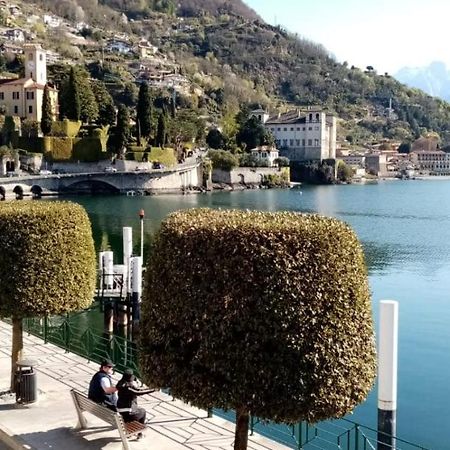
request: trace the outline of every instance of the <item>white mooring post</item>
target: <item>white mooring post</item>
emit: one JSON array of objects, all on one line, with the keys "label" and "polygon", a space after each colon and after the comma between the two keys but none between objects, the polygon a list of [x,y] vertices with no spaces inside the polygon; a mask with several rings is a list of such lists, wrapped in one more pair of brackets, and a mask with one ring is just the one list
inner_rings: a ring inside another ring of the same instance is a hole
[{"label": "white mooring post", "polygon": [[132,292],[132,313],[133,325],[137,325],[140,319],[140,306],[142,291],[142,257],[132,257],[131,260],[131,270]]},{"label": "white mooring post", "polygon": [[397,393],[398,342],[398,302],[390,300],[382,300],[380,304],[379,345],[378,352],[378,441],[377,450],[395,450],[396,445],[395,441],[396,429]]},{"label": "white mooring post", "polygon": [[[108,251],[106,252],[102,252],[102,261],[101,265],[102,273],[101,271],[103,288],[107,290],[113,289],[113,260],[114,255],[112,251]],[[104,273],[104,278],[103,276]]]},{"label": "white mooring post", "polygon": [[141,209],[139,212],[140,224],[140,255],[143,261],[143,256],[144,236],[144,221],[145,213],[144,209]]},{"label": "white mooring post", "polygon": [[132,227],[123,227],[123,263],[125,267],[124,276],[124,293],[125,297],[131,290],[130,277],[130,260],[132,253]]}]

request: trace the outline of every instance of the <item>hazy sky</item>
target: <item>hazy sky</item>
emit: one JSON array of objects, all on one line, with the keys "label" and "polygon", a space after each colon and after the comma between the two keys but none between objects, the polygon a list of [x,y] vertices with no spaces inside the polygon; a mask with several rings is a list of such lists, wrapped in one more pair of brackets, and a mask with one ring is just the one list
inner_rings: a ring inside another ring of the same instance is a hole
[{"label": "hazy sky", "polygon": [[427,65],[431,62],[438,60],[450,64],[449,26],[450,22],[450,0],[276,0],[243,0],[250,6],[266,21],[272,24],[282,25],[290,31],[323,45],[341,62],[345,61],[361,68],[371,65],[380,73],[394,73],[403,66],[415,67]]}]

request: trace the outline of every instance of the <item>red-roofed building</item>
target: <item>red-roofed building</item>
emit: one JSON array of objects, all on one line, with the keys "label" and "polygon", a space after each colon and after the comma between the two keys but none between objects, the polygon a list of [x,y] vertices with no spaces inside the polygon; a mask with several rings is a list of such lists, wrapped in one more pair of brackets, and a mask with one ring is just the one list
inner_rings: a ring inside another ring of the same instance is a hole
[{"label": "red-roofed building", "polygon": [[[28,119],[40,122],[42,115],[42,108],[44,89],[47,82],[46,51],[42,49],[40,45],[32,44],[23,45],[25,61],[25,78],[16,79],[0,80],[0,106],[4,111],[6,115],[18,116],[24,119]],[[49,85],[49,91],[55,120],[58,112],[58,91]]]}]

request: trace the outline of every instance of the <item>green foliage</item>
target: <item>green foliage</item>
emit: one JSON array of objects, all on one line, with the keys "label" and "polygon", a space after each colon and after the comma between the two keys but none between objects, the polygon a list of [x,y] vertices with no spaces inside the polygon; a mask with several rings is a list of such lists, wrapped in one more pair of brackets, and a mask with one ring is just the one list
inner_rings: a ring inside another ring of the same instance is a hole
[{"label": "green foliage", "polygon": [[147,82],[143,82],[140,86],[138,98],[137,111],[137,122],[139,129],[139,135],[145,138],[149,138],[152,130],[152,100],[150,94],[149,86]]},{"label": "green foliage", "polygon": [[30,138],[34,138],[38,137],[39,133],[39,123],[36,121],[29,119],[23,119],[21,123],[21,135],[24,137]]},{"label": "green foliage", "polygon": [[280,167],[289,167],[290,163],[290,160],[286,157],[279,157],[275,159],[274,162],[276,164]]},{"label": "green foliage", "polygon": [[406,153],[406,154],[410,153],[411,149],[411,143],[407,142],[402,142],[404,143],[401,143],[397,150],[400,153]]},{"label": "green foliage", "polygon": [[130,125],[129,121],[130,121],[128,109],[125,105],[119,105],[117,117],[117,123],[114,137],[115,147],[117,151],[121,151],[128,143],[130,136]]},{"label": "green foliage", "polygon": [[70,120],[76,121],[80,120],[81,110],[81,97],[79,81],[74,67],[71,67],[68,79],[63,82],[59,96],[60,100],[60,115],[61,119],[66,118]]},{"label": "green foliage", "polygon": [[178,142],[185,142],[187,143],[201,140],[204,138],[205,128],[205,121],[199,117],[198,111],[190,109],[186,109],[184,110],[178,111],[176,117],[171,117],[167,125],[168,141],[173,143]]},{"label": "green foliage", "polygon": [[18,318],[40,316],[48,314],[59,314],[85,308],[91,304],[94,295],[96,258],[89,219],[85,211],[81,206],[66,202],[13,202],[0,205],[0,247],[2,251],[0,255],[0,316],[12,316]]},{"label": "green foliage", "polygon": [[72,159],[73,143],[73,139],[65,137],[52,137],[48,136],[44,138],[45,156],[47,160],[52,161],[66,161]]},{"label": "green foliage", "polygon": [[216,169],[220,169],[226,171],[230,171],[234,168],[239,166],[239,162],[238,158],[234,155],[227,151],[221,150],[208,150],[208,156],[211,160],[213,168]]},{"label": "green foliage", "polygon": [[164,111],[159,114],[158,118],[157,133],[155,140],[155,145],[160,147],[164,147],[166,143],[167,134],[166,129],[167,128],[166,123],[166,118],[165,116]]},{"label": "green foliage", "polygon": [[243,407],[256,416],[281,422],[293,423],[303,420],[313,422],[346,415],[367,397],[375,379],[376,361],[370,295],[363,252],[354,232],[344,223],[331,218],[293,213],[268,213],[201,209],[174,213],[163,224],[156,238],[148,265],[142,306],[143,320],[149,326],[142,328],[140,344],[143,379],[148,385],[171,388],[171,394],[202,408],[213,407],[227,409]]},{"label": "green foliage", "polygon": [[339,159],[337,169],[337,179],[344,182],[347,182],[351,180],[354,174],[354,172],[352,168],[343,161]]},{"label": "green foliage", "polygon": [[240,128],[237,134],[236,138],[237,144],[249,150],[262,145],[269,145],[273,144],[273,137],[271,141],[269,133],[265,129],[262,123],[257,118],[253,116],[245,122]]},{"label": "green foliage", "polygon": [[82,125],[81,121],[71,121],[67,119],[63,119],[62,121],[54,121],[52,124],[52,129],[51,133],[53,136],[64,137],[75,138],[78,134]]},{"label": "green foliage", "polygon": [[106,88],[105,84],[99,80],[92,84],[92,88],[98,108],[98,116],[97,120],[98,124],[103,125],[114,125],[116,122],[116,113],[114,103],[112,97]]},{"label": "green foliage", "polygon": [[239,156],[239,166],[242,167],[258,167],[259,165],[260,159],[255,156],[249,153],[244,153],[240,155]]},{"label": "green foliage", "polygon": [[152,147],[148,155],[148,161],[159,162],[163,164],[164,166],[169,167],[176,165],[177,161],[174,152],[173,148],[168,148]]},{"label": "green foliage", "polygon": [[289,169],[283,169],[277,173],[273,173],[265,174],[262,185],[271,188],[285,188],[290,187],[290,178]]},{"label": "green foliage", "polygon": [[94,162],[98,161],[107,157],[106,150],[106,141],[99,138],[91,137],[87,137],[82,139],[75,139],[73,146],[73,152],[72,159],[75,160],[85,162]]},{"label": "green foliage", "polygon": [[98,107],[91,85],[88,72],[81,66],[71,68],[68,76],[64,74],[60,94],[60,119],[66,118],[75,121],[80,120],[85,123],[90,123],[96,120],[99,112]]},{"label": "green foliage", "polygon": [[12,116],[6,116],[3,124],[2,131],[2,141],[4,144],[9,145],[12,143],[16,129],[16,124]]},{"label": "green foliage", "polygon": [[206,137],[206,142],[209,147],[213,149],[223,149],[225,144],[225,139],[219,129],[213,128],[208,133]]},{"label": "green foliage", "polygon": [[52,130],[53,116],[52,106],[49,91],[48,85],[46,85],[44,89],[43,99],[42,104],[42,116],[40,126],[43,134],[46,135],[50,134]]}]

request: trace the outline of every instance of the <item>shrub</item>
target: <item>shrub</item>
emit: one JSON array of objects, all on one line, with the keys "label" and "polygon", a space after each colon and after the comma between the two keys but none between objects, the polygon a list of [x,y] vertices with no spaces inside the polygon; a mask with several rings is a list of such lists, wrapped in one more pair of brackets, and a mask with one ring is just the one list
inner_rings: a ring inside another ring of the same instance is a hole
[{"label": "shrub", "polygon": [[[265,419],[291,423],[303,420],[314,422],[333,417],[342,417],[365,399],[374,382],[376,363],[370,296],[363,252],[354,232],[345,224],[335,219],[312,215],[212,210],[202,209],[174,213],[165,221],[156,237],[146,276],[146,286],[143,298],[143,323],[150,324],[141,331],[141,369],[147,385],[170,387],[172,394],[203,408],[237,409],[237,422],[247,424],[249,413]],[[242,431],[236,430],[236,436],[243,436]]]},{"label": "shrub", "polygon": [[22,350],[22,318],[63,313],[85,308],[92,303],[95,285],[95,253],[89,220],[85,211],[81,206],[66,202],[13,202],[0,204],[0,292],[0,317],[13,317],[13,334],[12,375]]},{"label": "shrub", "polygon": [[231,171],[233,168],[238,167],[239,163],[238,158],[234,155],[227,151],[221,150],[208,150],[208,156],[211,160],[214,169],[220,169],[226,171]]},{"label": "shrub", "polygon": [[276,164],[280,167],[289,167],[290,163],[290,160],[286,157],[279,157],[275,159],[274,162]]},{"label": "shrub", "polygon": [[75,160],[79,160],[85,162],[95,162],[107,158],[106,147],[106,143],[102,139],[87,137],[80,139],[78,138],[74,139],[73,158]]},{"label": "shrub", "polygon": [[259,162],[259,161],[257,157],[253,155],[248,153],[245,153],[239,156],[239,166],[242,167],[257,167]]}]

